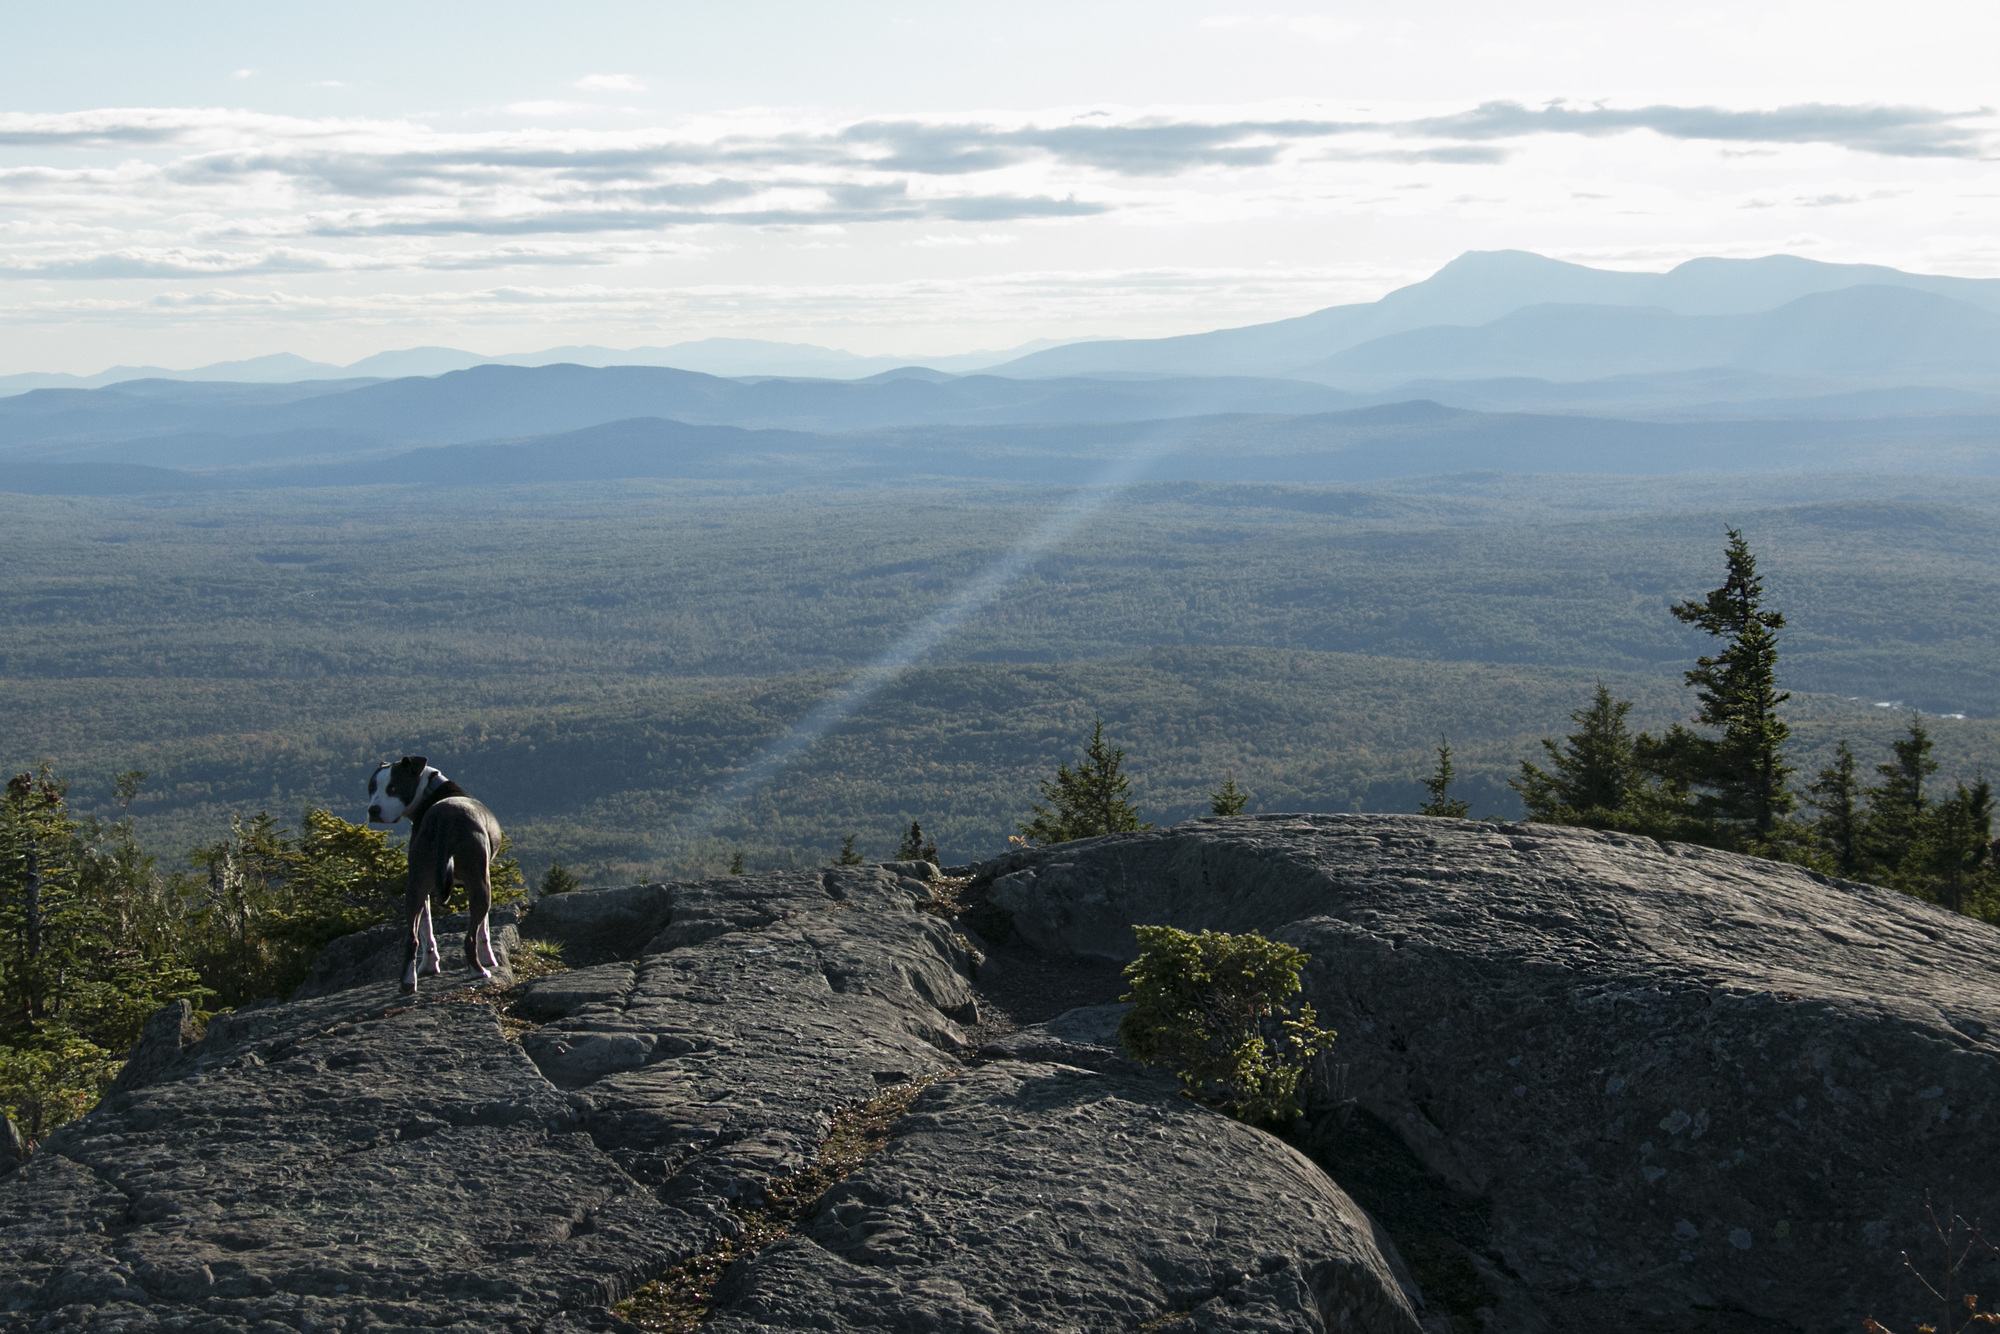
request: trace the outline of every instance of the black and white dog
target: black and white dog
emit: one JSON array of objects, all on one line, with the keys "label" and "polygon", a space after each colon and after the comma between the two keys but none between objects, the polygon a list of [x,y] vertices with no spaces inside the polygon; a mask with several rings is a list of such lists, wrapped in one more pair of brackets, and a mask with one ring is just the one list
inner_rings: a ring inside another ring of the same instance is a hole
[{"label": "black and white dog", "polygon": [[420,756],[406,756],[392,764],[383,762],[369,779],[368,822],[387,826],[407,817],[412,825],[407,849],[408,877],[405,905],[408,930],[402,992],[415,993],[420,965],[431,976],[443,971],[433,929],[433,900],[442,911],[454,882],[468,891],[470,921],[465,943],[468,966],[485,978],[497,964],[490,938],[491,862],[501,840],[501,826],[488,810]]}]

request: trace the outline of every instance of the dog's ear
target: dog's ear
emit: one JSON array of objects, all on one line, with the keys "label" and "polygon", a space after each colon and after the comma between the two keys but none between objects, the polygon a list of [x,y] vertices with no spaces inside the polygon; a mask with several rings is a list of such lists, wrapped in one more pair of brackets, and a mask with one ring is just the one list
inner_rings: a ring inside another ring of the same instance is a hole
[{"label": "dog's ear", "polygon": [[419,772],[428,767],[428,758],[421,756],[409,756],[405,755],[400,762],[401,765],[413,768]]}]

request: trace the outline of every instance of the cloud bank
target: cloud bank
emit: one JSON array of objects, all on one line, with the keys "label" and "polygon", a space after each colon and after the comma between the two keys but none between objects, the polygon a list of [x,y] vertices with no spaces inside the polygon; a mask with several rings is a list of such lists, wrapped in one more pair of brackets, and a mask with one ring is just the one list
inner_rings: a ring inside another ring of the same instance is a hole
[{"label": "cloud bank", "polygon": [[[875,118],[834,125],[746,117],[664,128],[449,132],[416,122],[291,118],[219,109],[116,109],[0,116],[0,143],[17,163],[0,169],[0,203],[33,246],[38,222],[95,220],[113,229],[159,231],[98,252],[70,247],[50,258],[15,252],[0,262],[6,273],[135,276],[146,264],[114,257],[193,241],[238,257],[155,258],[156,272],[280,271],[322,263],[295,249],[300,241],[384,238],[574,236],[727,227],[784,228],[902,222],[1002,223],[1074,219],[1168,207],[1173,195],[1336,162],[1487,168],[1542,140],[1641,134],[1721,145],[1819,146],[1874,157],[1986,160],[1996,151],[1991,111],[1811,104],[1755,111],[1701,106],[1608,107],[1500,101],[1430,116],[1229,116],[1098,111],[1044,118]],[[622,90],[629,75],[589,75],[578,86]],[[521,251],[494,248],[495,268],[524,263]],[[419,251],[389,262],[428,267]],[[463,268],[462,252],[437,262]],[[546,262],[580,263],[573,253]]]},{"label": "cloud bank", "polygon": [[[1109,313],[1095,333],[1176,326],[1196,306],[1218,319],[1356,298],[1355,279],[1319,276],[1327,251],[1307,245],[1224,277],[1251,225],[1306,232],[1327,217],[1565,216],[1589,199],[1631,217],[1688,208],[1668,170],[1698,164],[1715,213],[1765,208],[1867,209],[1908,193],[1908,173],[1981,167],[2000,150],[2000,120],[1987,108],[1810,103],[1764,108],[1498,100],[1463,107],[1096,107],[1027,114],[882,115],[844,120],[758,109],[644,125],[608,101],[645,90],[633,75],[594,72],[573,80],[580,101],[490,108],[484,129],[462,129],[472,116],[407,119],[284,116],[227,108],[123,108],[0,116],[0,321],[150,324],[261,311],[273,321],[422,321],[426,313],[472,325],[538,306],[554,317],[656,328],[670,318],[748,332],[759,308],[854,327],[931,310],[939,321],[1038,322],[1034,335]],[[1139,258],[1114,239],[1175,226],[1210,228],[1204,274],[1177,297],[1174,282],[1117,277],[1168,253]],[[846,257],[760,288],[763,257],[801,255],[820,246]],[[1720,185],[1747,155],[1793,174],[1780,184]],[[972,278],[979,257],[1007,251],[1029,271],[991,286]],[[902,282],[912,252],[927,253],[952,280]]]}]

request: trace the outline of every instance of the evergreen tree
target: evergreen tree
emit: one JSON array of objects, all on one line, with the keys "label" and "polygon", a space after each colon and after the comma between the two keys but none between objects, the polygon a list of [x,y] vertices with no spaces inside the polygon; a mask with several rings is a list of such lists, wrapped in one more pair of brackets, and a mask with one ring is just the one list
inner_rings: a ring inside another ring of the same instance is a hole
[{"label": "evergreen tree", "polygon": [[539,886],[539,897],[547,897],[572,892],[580,888],[580,882],[563,864],[559,859],[554,859]]},{"label": "evergreen tree", "polygon": [[741,875],[745,873],[743,852],[738,850],[732,853],[728,869],[730,875]]},{"label": "evergreen tree", "polygon": [[1431,776],[1423,781],[1429,795],[1427,800],[1419,806],[1417,813],[1428,816],[1463,819],[1469,817],[1469,805],[1465,801],[1449,797],[1449,789],[1455,777],[1455,769],[1451,761],[1451,748],[1441,738],[1436,767]]},{"label": "evergreen tree", "polygon": [[129,821],[105,828],[69,815],[64,784],[45,768],[10,780],[0,801],[0,1111],[16,1121],[32,1140],[87,1110],[101,1095],[150,1014],[174,998],[199,1002],[208,994],[197,977],[156,940],[173,941],[175,923],[152,921],[154,908],[170,913],[173,897],[130,836]]},{"label": "evergreen tree", "polygon": [[1521,775],[1509,784],[1521,795],[1530,820],[1556,824],[1576,824],[1599,828],[1618,827],[1642,778],[1636,767],[1635,743],[1625,724],[1633,702],[1615,699],[1601,680],[1596,686],[1591,704],[1570,714],[1578,730],[1568,735],[1560,746],[1553,738],[1542,740],[1551,767],[1547,771],[1523,760]]},{"label": "evergreen tree", "polygon": [[853,866],[865,864],[865,858],[856,849],[857,835],[851,834],[844,836],[835,864],[842,866]]},{"label": "evergreen tree", "polygon": [[1840,875],[1852,877],[1862,874],[1864,859],[1863,837],[1864,825],[1855,757],[1847,741],[1839,741],[1835,762],[1822,768],[1814,781],[1807,786],[1808,803],[1821,813],[1815,825],[1820,839]]},{"label": "evergreen tree", "polygon": [[1918,828],[1892,882],[1955,912],[1988,915],[1994,907],[1993,820],[1994,801],[1990,783],[1981,775],[1970,788],[1961,781],[1952,795],[1926,807]]},{"label": "evergreen tree", "polygon": [[1938,770],[1938,762],[1932,758],[1933,741],[1919,715],[1911,715],[1907,737],[1892,743],[1893,761],[1876,766],[1881,783],[1866,790],[1867,809],[1864,824],[1864,860],[1872,872],[1886,879],[1893,878],[1913,846],[1930,805],[1924,781]]},{"label": "evergreen tree", "polygon": [[1023,841],[1033,844],[1052,844],[1098,835],[1154,828],[1151,824],[1141,822],[1129,798],[1130,782],[1122,773],[1124,751],[1104,744],[1102,718],[1098,718],[1083,759],[1073,771],[1066,763],[1059,766],[1056,776],[1040,784],[1042,801],[1031,806],[1035,819],[1018,825]]},{"label": "evergreen tree", "polygon": [[1250,797],[1250,792],[1239,788],[1233,777],[1228,777],[1218,788],[1210,792],[1211,814],[1217,816],[1233,816],[1244,812]]},{"label": "evergreen tree", "polygon": [[[295,836],[267,813],[232,818],[230,836],[188,854],[196,873],[182,882],[188,902],[185,951],[224,1006],[289,993],[305,977],[321,949],[335,938],[399,916],[407,881],[406,852],[384,832],[349,823],[323,810],[308,809]],[[503,903],[524,897],[523,877],[503,838],[492,865],[493,903]],[[465,891],[456,888],[446,911],[462,909]]]},{"label": "evergreen tree", "polygon": [[1723,842],[1744,834],[1767,840],[1795,803],[1785,784],[1793,770],[1784,763],[1783,748],[1790,731],[1776,711],[1791,696],[1777,690],[1778,632],[1786,625],[1782,613],[1765,609],[1754,557],[1740,531],[1729,529],[1725,582],[1700,601],[1687,600],[1670,608],[1675,618],[1725,642],[1719,654],[1701,657],[1685,676],[1700,700],[1697,722],[1722,730],[1718,738],[1693,738],[1695,745],[1682,745],[1695,762],[1690,776],[1697,789],[1696,812],[1713,825]]},{"label": "evergreen tree", "polygon": [[934,839],[926,839],[919,821],[913,820],[898,849],[896,859],[900,861],[926,861],[936,865],[939,860],[937,846]]}]

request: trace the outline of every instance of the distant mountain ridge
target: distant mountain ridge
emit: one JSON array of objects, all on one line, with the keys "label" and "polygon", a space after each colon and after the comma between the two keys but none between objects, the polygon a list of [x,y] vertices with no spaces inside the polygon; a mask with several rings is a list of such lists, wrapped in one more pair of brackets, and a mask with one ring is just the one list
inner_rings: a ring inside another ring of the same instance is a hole
[{"label": "distant mountain ridge", "polygon": [[[1828,264],[1792,256],[1692,260],[1660,275],[1599,270],[1520,251],[1468,252],[1425,279],[1370,303],[1335,307],[1287,320],[1163,339],[1102,341],[1041,351],[991,368],[1002,375],[1236,374],[1325,379],[1349,388],[1350,368],[1335,359],[1379,340],[1427,329],[1479,329],[1533,308],[1554,307],[1597,314],[1545,320],[1551,338],[1582,340],[1607,321],[1610,309],[1655,308],[1660,314],[1639,323],[1754,316],[1822,295],[1863,288],[1894,289],[1938,299],[1924,308],[1948,324],[1969,319],[1968,311],[2000,317],[2000,280],[1910,274],[1881,266]],[[1522,342],[1512,373],[1551,379],[1565,378],[1531,339]],[[1393,365],[1387,348],[1365,359],[1372,379],[1394,374],[1409,378],[1442,373],[1418,361]],[[1687,369],[1690,362],[1648,363],[1631,356],[1619,371],[1592,371],[1606,374]],[[1836,335],[1852,338],[1858,326],[1850,324]]]},{"label": "distant mountain ridge", "polygon": [[2000,381],[2000,314],[1960,301],[1910,288],[1866,285],[1805,296],[1769,311],[1751,314],[1683,315],[1658,307],[1550,304],[1527,307],[1480,326],[1431,326],[1375,339],[1293,370],[1294,375],[1350,389],[1379,388],[1420,378],[1462,380],[1525,374],[1560,381],[1587,381],[1622,375],[1717,369],[1838,378],[1849,383],[1995,384]]},{"label": "distant mountain ridge", "polygon": [[1229,414],[1146,421],[907,427],[836,432],[758,429],[640,417],[564,431],[408,447],[369,433],[299,429],[267,436],[186,435],[143,439],[96,451],[0,452],[0,491],[83,495],[407,485],[543,485],[640,479],[739,483],[767,489],[933,485],[1079,485],[1107,479],[1323,485],[1455,474],[1615,474],[1628,476],[1853,471],[2000,477],[2000,433],[1992,416],[1883,417],[1833,421],[1633,421],[1575,416],[1467,412],[1417,400],[1341,412],[1286,415]]},{"label": "distant mountain ridge", "polygon": [[[571,429],[622,416],[659,415],[693,422],[813,430],[934,423],[1130,420],[1235,411],[1323,411],[1426,396],[1457,407],[1707,416],[1755,413],[1808,416],[1985,410],[2000,402],[2000,280],[1913,274],[1881,266],[1828,264],[1792,256],[1692,260],[1661,274],[1601,270],[1520,251],[1471,252],[1375,302],[1335,307],[1280,321],[1163,339],[1069,342],[1025,353],[971,353],[913,364],[798,344],[719,338],[655,348],[562,347],[492,359],[449,347],[402,348],[340,368],[284,354],[135,380],[146,368],[118,367],[94,377],[0,376],[0,403],[18,406],[23,390],[81,389],[115,380],[120,393],[151,397],[156,431],[195,429],[190,399],[170,408],[166,383],[233,383],[243,412],[256,385],[292,384],[294,398],[327,397],[318,408],[266,406],[269,415],[323,426],[362,402],[435,403],[428,391],[367,388],[372,380],[413,384],[481,371],[550,371],[523,430]],[[557,382],[610,395],[619,407],[544,402]],[[631,399],[637,371],[693,377],[668,393],[665,378]],[[472,402],[464,409],[491,426],[494,405]],[[29,415],[56,415],[75,406],[36,402]],[[480,381],[517,396],[525,382]],[[617,373],[611,381],[577,375],[586,369]]]},{"label": "distant mountain ridge", "polygon": [[[273,437],[302,431],[372,436],[384,446],[541,435],[637,417],[669,418],[691,424],[822,432],[933,424],[955,425],[1114,422],[1241,412],[1320,412],[1358,406],[1354,396],[1317,384],[1233,378],[1140,380],[1022,380],[985,376],[888,375],[859,381],[772,379],[746,381],[658,367],[512,367],[484,365],[435,377],[252,386],[143,381],[95,390],[40,390],[0,400],[0,455],[13,452],[105,457],[106,447],[172,436]],[[158,463],[141,443],[117,451],[134,462]]]},{"label": "distant mountain ridge", "polygon": [[288,383],[327,379],[431,377],[483,365],[531,367],[562,364],[602,367],[635,365],[665,367],[723,376],[776,376],[848,380],[864,378],[917,364],[953,374],[971,373],[1035,350],[1076,341],[1040,339],[1009,349],[920,358],[864,355],[812,345],[753,339],[711,338],[665,346],[616,349],[592,345],[555,347],[535,352],[490,356],[450,347],[426,346],[380,352],[343,367],[284,353],[181,370],[147,366],[116,366],[89,376],[35,372],[0,376],[0,397],[41,389],[98,388],[145,379],[197,382]]}]

